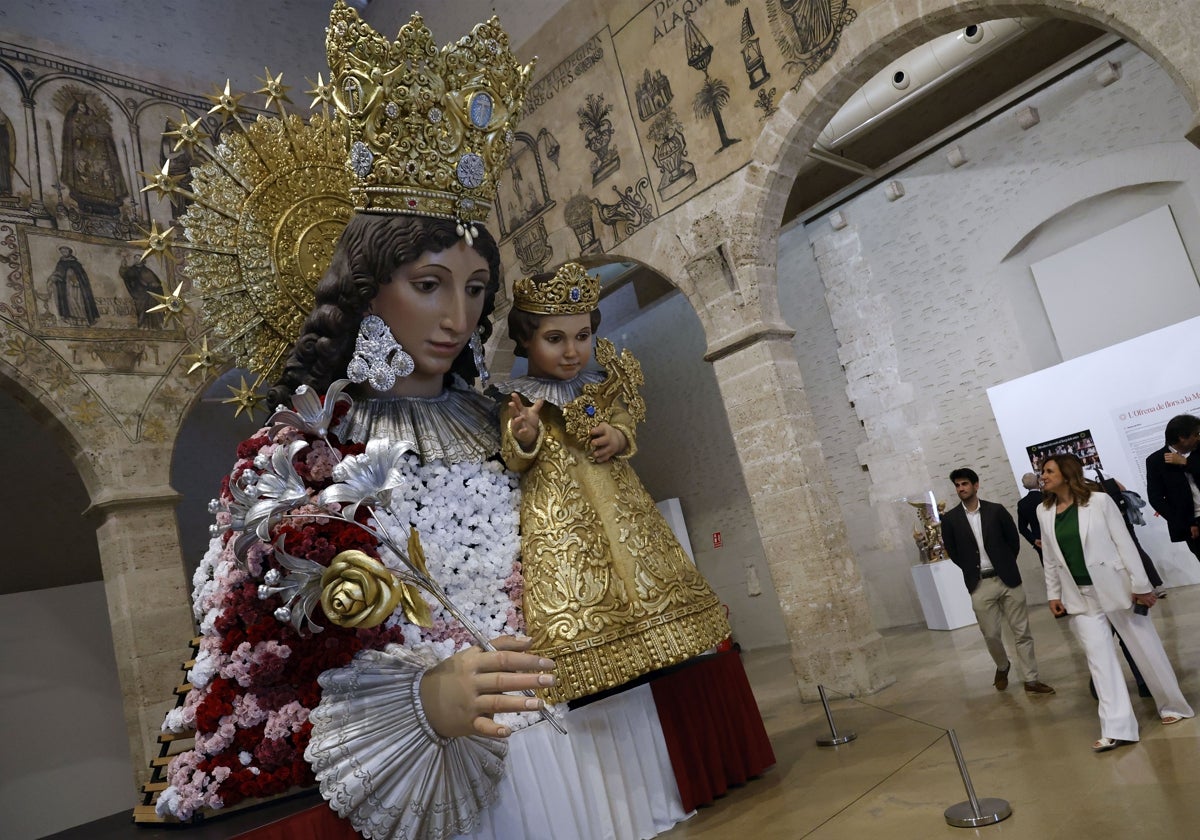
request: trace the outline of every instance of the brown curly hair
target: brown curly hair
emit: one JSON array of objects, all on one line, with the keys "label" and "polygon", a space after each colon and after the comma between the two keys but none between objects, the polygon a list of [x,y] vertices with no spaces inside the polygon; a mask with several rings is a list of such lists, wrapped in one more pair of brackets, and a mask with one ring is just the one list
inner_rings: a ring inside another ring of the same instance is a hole
[{"label": "brown curly hair", "polygon": [[[288,357],[279,380],[267,395],[271,406],[284,404],[301,384],[323,393],[333,381],[345,376],[361,321],[381,286],[390,281],[395,269],[425,253],[442,251],[460,242],[456,221],[409,215],[390,215],[355,213],[339,238],[330,265],[316,287],[314,307]],[[489,272],[480,324],[485,342],[492,332],[491,317],[502,276],[498,244],[487,230],[479,226],[472,248],[488,262]],[[469,346],[454,361],[450,372],[471,381],[478,375]]]}]

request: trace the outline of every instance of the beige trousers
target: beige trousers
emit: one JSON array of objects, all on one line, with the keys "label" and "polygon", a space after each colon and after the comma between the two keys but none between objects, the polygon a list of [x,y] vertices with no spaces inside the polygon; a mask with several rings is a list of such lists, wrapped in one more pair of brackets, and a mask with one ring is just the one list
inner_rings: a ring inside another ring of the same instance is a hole
[{"label": "beige trousers", "polygon": [[1023,682],[1034,682],[1039,680],[1033,640],[1030,631],[1026,604],[1023,587],[1010,588],[997,576],[980,580],[975,590],[971,595],[972,605],[989,652],[995,663],[997,670],[1003,670],[1009,666],[1010,661],[1002,640],[1002,627],[1007,626],[1014,640],[1019,673]]}]

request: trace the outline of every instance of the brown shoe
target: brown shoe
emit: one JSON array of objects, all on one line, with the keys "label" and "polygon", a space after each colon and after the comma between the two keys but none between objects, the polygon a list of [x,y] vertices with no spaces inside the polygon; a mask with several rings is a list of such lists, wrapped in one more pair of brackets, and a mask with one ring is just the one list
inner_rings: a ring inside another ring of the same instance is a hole
[{"label": "brown shoe", "polygon": [[999,691],[1004,691],[1008,685],[1008,675],[1011,668],[1011,662],[1010,665],[1002,670],[998,669],[995,674],[994,683],[995,688]]},{"label": "brown shoe", "polygon": [[1033,681],[1024,683],[1025,692],[1029,694],[1038,694],[1047,695],[1056,693],[1054,688],[1040,681]]}]

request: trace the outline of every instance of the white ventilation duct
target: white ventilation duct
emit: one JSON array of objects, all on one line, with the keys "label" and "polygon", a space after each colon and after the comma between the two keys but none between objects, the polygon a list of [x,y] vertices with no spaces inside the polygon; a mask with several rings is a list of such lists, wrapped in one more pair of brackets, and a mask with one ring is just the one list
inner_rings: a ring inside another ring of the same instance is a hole
[{"label": "white ventilation duct", "polygon": [[860,135],[873,123],[927,94],[986,55],[1038,25],[1042,21],[1035,18],[997,20],[971,26],[932,40],[902,56],[864,84],[833,117],[818,138],[817,147],[827,151],[836,149]]}]

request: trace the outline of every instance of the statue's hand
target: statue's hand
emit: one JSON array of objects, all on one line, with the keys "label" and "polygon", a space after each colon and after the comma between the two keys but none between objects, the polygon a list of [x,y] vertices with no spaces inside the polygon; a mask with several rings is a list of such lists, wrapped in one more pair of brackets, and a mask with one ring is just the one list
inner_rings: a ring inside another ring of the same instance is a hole
[{"label": "statue's hand", "polygon": [[510,397],[509,407],[512,413],[510,428],[514,437],[522,447],[527,450],[532,448],[537,439],[537,435],[540,424],[540,412],[544,404],[544,400],[539,399],[530,406],[525,406],[517,393],[513,393]]},{"label": "statue's hand", "polygon": [[509,729],[495,723],[491,716],[499,712],[537,711],[544,705],[540,699],[505,693],[555,685],[555,676],[544,672],[554,668],[554,661],[526,652],[533,641],[527,637],[502,636],[491,641],[498,650],[491,652],[473,647],[448,658],[426,672],[420,687],[421,701],[427,719],[434,730],[443,737],[475,735],[503,738],[510,734]]}]

